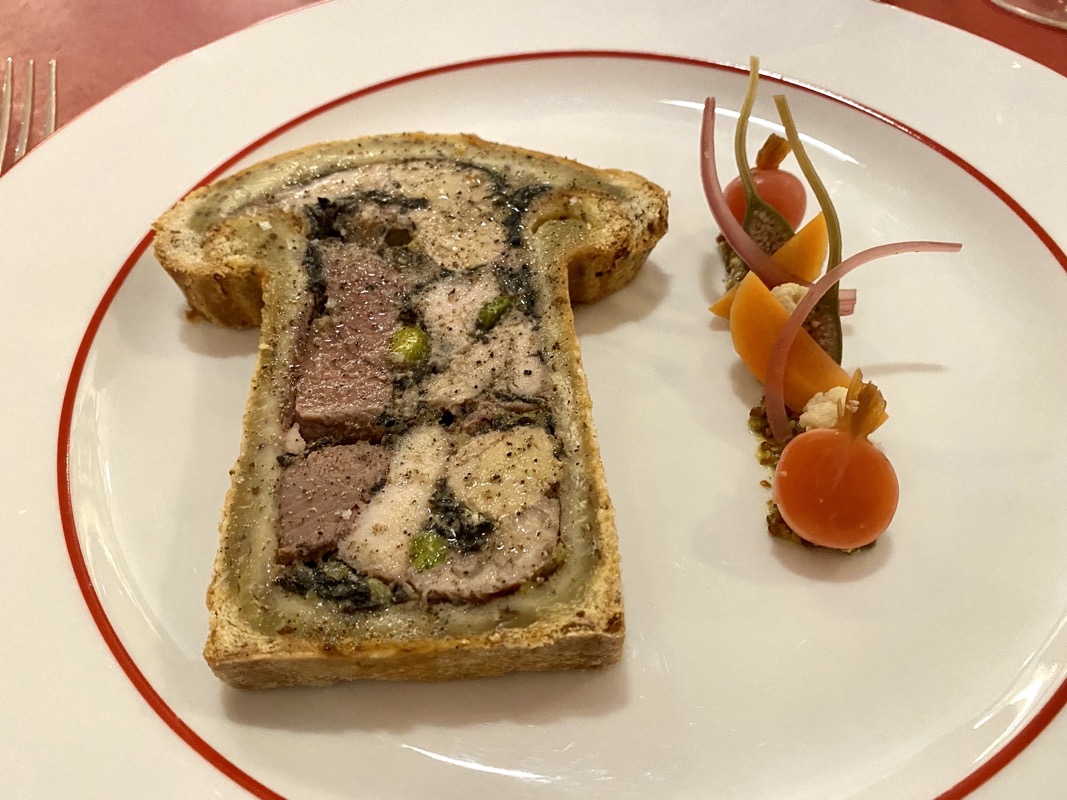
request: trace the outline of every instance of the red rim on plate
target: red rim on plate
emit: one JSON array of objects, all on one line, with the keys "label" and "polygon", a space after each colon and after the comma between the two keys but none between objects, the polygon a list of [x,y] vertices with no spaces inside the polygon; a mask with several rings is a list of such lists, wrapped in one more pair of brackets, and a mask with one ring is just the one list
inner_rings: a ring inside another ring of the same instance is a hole
[{"label": "red rim on plate", "polygon": [[[125,674],[152,709],[183,741],[224,774],[258,798],[266,800],[283,800],[282,796],[244,771],[197,734],[167,703],[134,661],[109,619],[90,576],[76,528],[69,476],[70,436],[76,398],[87,358],[103,320],[129,273],[151,245],[153,234],[149,231],[126,259],[101,299],[86,328],[72,364],[63,399],[57,445],[57,481],[59,508],[65,541],[77,583],[101,635]],[[194,188],[209,184],[242,159],[265,144],[310,119],[342,105],[400,85],[443,74],[503,64],[551,59],[596,58],[658,61],[742,74],[748,73],[746,68],[691,58],[641,52],[599,51],[556,51],[515,54],[449,64],[400,76],[352,92],[300,115],[254,141],[206,175]],[[1055,260],[1067,271],[1067,255],[1035,219],[1003,189],[957,154],[903,123],[855,101],[802,82],[772,74],[760,74],[765,80],[808,92],[849,107],[886,124],[929,147],[980,182],[1014,213],[1049,251]],[[1031,720],[987,760],[933,800],[960,800],[987,781],[1027,747],[1067,703],[1067,681],[1063,682]]]}]

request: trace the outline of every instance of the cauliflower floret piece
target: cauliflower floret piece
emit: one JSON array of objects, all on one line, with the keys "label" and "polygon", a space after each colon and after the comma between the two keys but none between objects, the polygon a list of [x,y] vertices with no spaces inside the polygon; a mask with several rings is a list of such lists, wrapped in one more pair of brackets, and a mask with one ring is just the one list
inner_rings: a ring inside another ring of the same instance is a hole
[{"label": "cauliflower floret piece", "polygon": [[783,283],[771,289],[771,293],[780,304],[791,314],[808,291],[808,288],[795,283]]},{"label": "cauliflower floret piece", "polygon": [[799,419],[800,426],[807,431],[816,428],[833,428],[844,411],[847,394],[847,389],[843,387],[834,387],[825,392],[817,393],[807,402]]}]

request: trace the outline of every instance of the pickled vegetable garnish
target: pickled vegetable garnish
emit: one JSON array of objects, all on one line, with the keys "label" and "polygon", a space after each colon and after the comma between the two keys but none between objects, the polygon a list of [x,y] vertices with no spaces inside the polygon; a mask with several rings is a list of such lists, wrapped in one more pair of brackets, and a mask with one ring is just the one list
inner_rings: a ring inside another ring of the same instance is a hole
[{"label": "pickled vegetable garnish", "polygon": [[[868,439],[888,418],[885,399],[876,385],[864,381],[858,369],[850,376],[839,366],[842,357],[840,315],[854,311],[856,292],[837,289],[842,277],[872,260],[907,252],[956,252],[960,244],[929,241],[911,241],[875,246],[842,260],[841,230],[837,212],[803,145],[785,97],[774,97],[787,139],[772,134],[757,160],[756,171],[748,168],[745,139],[758,81],[758,60],[753,57],[747,90],[739,115],[735,147],[739,176],[723,191],[719,186],[714,157],[715,98],[706,99],[701,132],[700,173],[709,206],[720,229],[728,291],[709,310],[728,320],[735,351],[764,387],[763,404],[751,412],[750,425],[762,439],[758,452],[760,463],[774,470],[772,503],[767,525],[772,536],[850,552],[873,543],[892,521],[900,494],[896,474],[886,455]],[[780,199],[775,203],[761,193],[754,172],[776,171],[787,154],[792,151],[819,203],[821,214],[802,228],[803,240],[794,232],[804,215],[788,216],[804,203]],[[826,273],[813,263],[826,255]],[[789,258],[776,258],[786,247]]]}]

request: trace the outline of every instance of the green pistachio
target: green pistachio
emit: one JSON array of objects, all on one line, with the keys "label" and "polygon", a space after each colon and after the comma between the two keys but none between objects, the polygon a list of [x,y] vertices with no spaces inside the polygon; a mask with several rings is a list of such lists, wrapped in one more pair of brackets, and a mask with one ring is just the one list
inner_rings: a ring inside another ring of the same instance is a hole
[{"label": "green pistachio", "polygon": [[428,355],[429,347],[429,337],[421,328],[414,326],[402,326],[393,333],[391,340],[391,349],[395,357],[406,366],[413,366],[421,361]]},{"label": "green pistachio", "polygon": [[483,305],[478,314],[476,325],[477,329],[481,331],[488,331],[494,327],[513,302],[513,298],[509,295],[499,295]]},{"label": "green pistachio", "polygon": [[444,537],[432,531],[427,531],[416,536],[410,541],[409,554],[411,560],[417,571],[424,571],[432,568],[443,560],[448,550],[448,544]]},{"label": "green pistachio", "polygon": [[368,578],[367,582],[370,592],[371,602],[377,606],[386,606],[392,603],[392,594],[388,585],[382,581],[374,578]]}]

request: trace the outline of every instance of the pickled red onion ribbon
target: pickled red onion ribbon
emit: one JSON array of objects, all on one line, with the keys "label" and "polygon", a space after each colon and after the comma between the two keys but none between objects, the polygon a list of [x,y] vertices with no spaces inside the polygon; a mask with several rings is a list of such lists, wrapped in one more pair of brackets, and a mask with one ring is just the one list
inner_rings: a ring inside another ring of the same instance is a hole
[{"label": "pickled red onion ribbon", "polygon": [[840,289],[838,298],[839,306],[839,316],[850,316],[854,311],[857,297],[857,293],[855,289]]},{"label": "pickled red onion ribbon", "polygon": [[797,283],[807,286],[812,285],[791,274],[766,254],[735,219],[729,209],[718,178],[715,160],[714,132],[715,116],[715,98],[706,98],[701,129],[701,179],[710,210],[725,240],[741,259],[760,279],[769,288],[785,283]]},{"label": "pickled red onion ribbon", "polygon": [[[876,246],[847,258],[816,281],[800,300],[779,333],[768,359],[764,381],[766,410],[769,424],[774,438],[783,444],[789,437],[789,420],[784,398],[784,381],[787,358],[795,339],[808,315],[824,294],[844,276],[853,270],[871,261],[893,255],[911,252],[958,252],[962,244],[927,241],[909,241]],[[798,412],[803,409],[793,409]]]}]

